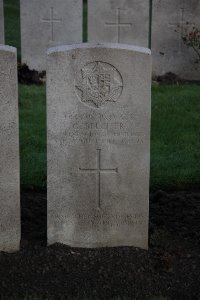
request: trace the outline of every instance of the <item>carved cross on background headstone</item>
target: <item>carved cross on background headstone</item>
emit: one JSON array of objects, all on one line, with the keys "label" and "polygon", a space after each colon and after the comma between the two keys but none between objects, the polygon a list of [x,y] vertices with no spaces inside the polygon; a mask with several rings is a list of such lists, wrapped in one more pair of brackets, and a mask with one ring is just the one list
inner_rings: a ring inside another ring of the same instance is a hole
[{"label": "carved cross on background headstone", "polygon": [[114,23],[115,22],[111,23],[113,22],[108,22],[104,25],[109,26],[116,27],[117,31],[117,42],[120,43],[121,39],[121,28],[126,27],[130,27],[134,24],[131,23],[121,22],[121,9],[119,8],[117,8],[116,13],[116,22]]},{"label": "carved cross on background headstone", "polygon": [[42,22],[46,22],[50,24],[51,26],[51,42],[55,41],[54,40],[54,23],[59,23],[63,20],[62,19],[54,18],[54,9],[53,7],[49,8],[51,9],[50,14],[50,18],[42,18]]},{"label": "carved cross on background headstone", "polygon": [[88,173],[92,173],[96,174],[96,178],[97,186],[96,188],[97,192],[97,199],[98,203],[97,203],[99,210],[101,207],[101,173],[118,173],[118,168],[112,169],[105,169],[101,168],[101,149],[97,149],[97,159],[96,157],[97,164],[96,162],[97,167],[93,169],[94,168],[79,168],[79,171]]}]

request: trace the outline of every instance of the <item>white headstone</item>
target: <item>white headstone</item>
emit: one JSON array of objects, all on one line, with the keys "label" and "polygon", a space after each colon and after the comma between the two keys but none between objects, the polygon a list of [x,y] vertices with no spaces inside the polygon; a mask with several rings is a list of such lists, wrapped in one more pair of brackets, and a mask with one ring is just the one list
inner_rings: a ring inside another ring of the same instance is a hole
[{"label": "white headstone", "polygon": [[5,40],[4,33],[4,9],[3,0],[0,0],[0,44],[4,44]]},{"label": "white headstone", "polygon": [[142,48],[119,44],[92,45],[88,44],[82,44],[49,49],[48,54],[47,86],[48,128],[48,244],[59,242],[72,246],[83,247],[126,246],[148,247],[148,212],[149,190],[150,122],[151,101],[150,97],[151,83],[151,61],[150,50]]},{"label": "white headstone", "polygon": [[21,28],[22,58],[22,62],[28,65],[30,69],[35,69],[39,71],[46,70],[46,52],[47,48],[64,44],[69,44],[78,42],[82,42],[82,0],[21,0]]},{"label": "white headstone", "polygon": [[88,0],[88,41],[97,43],[99,42],[124,43],[131,44],[144,47],[148,47],[149,25],[149,0],[99,0]]},{"label": "white headstone", "polygon": [[20,239],[20,215],[19,170],[19,145],[18,112],[18,100],[17,77],[17,60],[16,49],[8,46],[0,46],[0,125],[0,199],[0,251],[6,251],[11,252],[19,249]]},{"label": "white headstone", "polygon": [[194,51],[183,43],[182,37],[185,33],[191,31],[194,25],[200,28],[200,22],[199,18],[200,12],[200,1],[192,0],[188,1],[176,0],[173,1],[169,0],[154,0],[153,3],[152,42],[153,68],[153,76],[163,75],[169,72],[173,73],[184,79],[195,80],[200,80],[200,65],[195,63],[197,57]]}]

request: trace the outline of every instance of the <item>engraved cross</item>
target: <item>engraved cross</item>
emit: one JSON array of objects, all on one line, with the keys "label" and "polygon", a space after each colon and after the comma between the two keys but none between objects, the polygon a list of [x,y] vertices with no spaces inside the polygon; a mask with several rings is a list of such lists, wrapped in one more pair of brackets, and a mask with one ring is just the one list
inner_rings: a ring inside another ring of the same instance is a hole
[{"label": "engraved cross", "polygon": [[98,203],[97,203],[99,210],[101,207],[101,174],[104,173],[118,173],[118,168],[112,169],[107,169],[101,168],[101,149],[97,149],[97,153],[96,162],[97,167],[93,169],[94,168],[89,168],[83,169],[85,168],[79,168],[80,173],[81,172],[92,173],[96,174],[96,175],[97,189],[96,187],[97,199]]},{"label": "engraved cross", "polygon": [[185,8],[184,7],[180,8],[180,10],[179,15],[180,13],[180,18],[179,22],[169,23],[168,26],[171,27],[175,27],[175,30],[178,30],[178,28],[180,29],[179,40],[179,51],[181,51],[183,43],[182,44],[182,39],[184,32],[184,27],[188,28],[186,27],[189,25],[195,26],[194,25],[196,24],[190,23],[185,21],[184,18]]},{"label": "engraved cross", "polygon": [[42,18],[42,22],[46,22],[50,24],[51,26],[51,42],[55,41],[54,40],[54,23],[59,23],[63,20],[61,19],[54,18],[54,9],[55,8],[51,7],[50,16],[50,18]]},{"label": "engraved cross", "polygon": [[106,26],[112,26],[117,28],[117,42],[120,43],[121,33],[121,28],[124,27],[130,27],[134,24],[130,23],[125,23],[121,22],[121,9],[119,8],[117,8],[116,13],[116,21],[115,23],[109,22],[110,23],[105,23]]}]

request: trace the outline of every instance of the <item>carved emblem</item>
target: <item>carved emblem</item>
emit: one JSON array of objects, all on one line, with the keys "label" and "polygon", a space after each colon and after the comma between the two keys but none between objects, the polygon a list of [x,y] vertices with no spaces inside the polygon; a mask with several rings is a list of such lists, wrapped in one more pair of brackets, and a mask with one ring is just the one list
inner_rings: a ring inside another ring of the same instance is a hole
[{"label": "carved emblem", "polygon": [[105,104],[107,102],[116,102],[122,93],[123,87],[122,77],[118,70],[113,66],[107,63],[103,62],[91,62],[81,69],[81,74],[82,78],[80,79],[83,81],[76,85],[78,95],[82,102],[83,102],[98,108]]}]

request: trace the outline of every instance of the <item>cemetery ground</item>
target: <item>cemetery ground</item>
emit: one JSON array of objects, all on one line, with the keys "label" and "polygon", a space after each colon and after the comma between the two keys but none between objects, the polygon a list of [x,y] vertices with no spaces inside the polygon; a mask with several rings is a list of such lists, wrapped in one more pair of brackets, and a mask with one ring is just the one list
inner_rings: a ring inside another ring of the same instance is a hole
[{"label": "cemetery ground", "polygon": [[[46,246],[46,220],[47,216],[46,209],[47,202],[46,195],[46,104],[45,85],[19,85],[20,138],[21,174],[21,202],[22,234],[21,251],[12,254],[0,253],[0,294],[3,299],[22,299],[27,296],[31,299],[153,299],[158,296],[157,300],[172,299],[200,299],[200,224],[199,220],[200,210],[200,116],[200,85],[160,85],[154,84],[152,90],[151,166],[149,247],[148,251],[127,247],[96,249],[76,249],[57,244],[49,247]],[[20,58],[19,15],[19,0],[5,0],[6,36],[7,44],[18,47],[18,58]],[[86,41],[86,29],[83,36]]]},{"label": "cemetery ground", "polygon": [[154,296],[162,296],[166,299],[199,299],[200,295],[200,224],[199,220],[200,210],[200,192],[199,188],[200,176],[199,117],[200,105],[199,101],[200,89],[198,85],[156,85],[152,88],[152,124],[151,147],[151,166],[149,251],[128,247],[93,249],[76,249],[57,244],[49,247],[46,246],[46,139],[46,114],[45,85],[40,86],[32,85],[20,85],[19,90],[20,125],[21,177],[21,196],[22,236],[21,249],[18,253],[8,254],[0,253],[0,294],[6,299],[10,297],[36,296],[42,299],[107,299],[148,299]]}]

